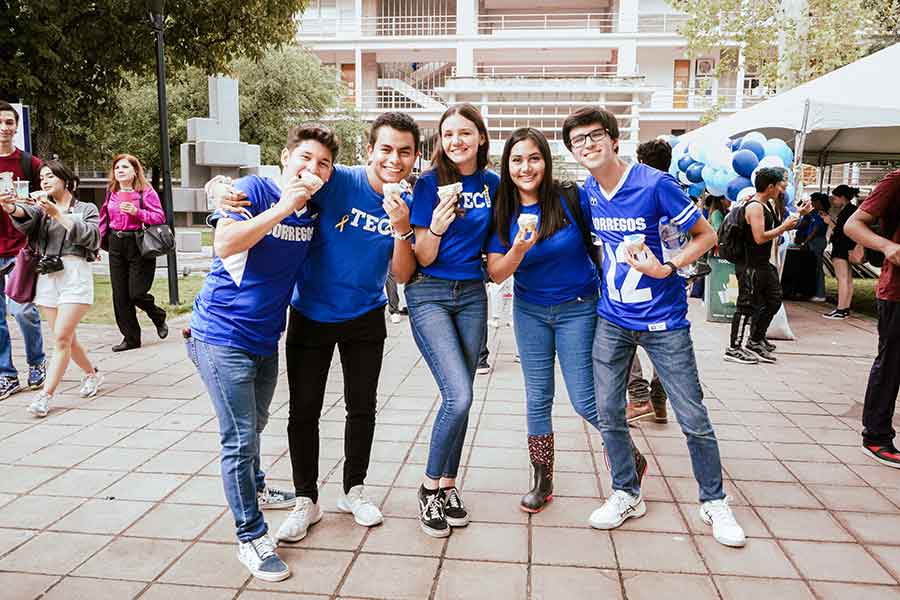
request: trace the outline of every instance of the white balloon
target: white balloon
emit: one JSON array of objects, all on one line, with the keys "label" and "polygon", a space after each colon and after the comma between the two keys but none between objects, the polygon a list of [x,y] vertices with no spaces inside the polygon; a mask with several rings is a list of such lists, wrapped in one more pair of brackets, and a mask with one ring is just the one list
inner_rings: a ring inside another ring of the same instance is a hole
[{"label": "white balloon", "polygon": [[743,136],[743,141],[755,140],[759,142],[760,144],[764,144],[767,140],[764,134],[754,131]]},{"label": "white balloon", "polygon": [[756,192],[755,188],[749,186],[744,188],[738,193],[737,198],[737,202],[743,202],[748,200],[754,196]]},{"label": "white balloon", "polygon": [[780,156],[774,155],[769,155],[760,160],[759,163],[758,168],[769,167],[786,168],[783,160]]},{"label": "white balloon", "polygon": [[730,148],[727,148],[723,145],[715,144],[707,150],[707,163],[717,169],[724,169],[731,165],[732,155]]}]

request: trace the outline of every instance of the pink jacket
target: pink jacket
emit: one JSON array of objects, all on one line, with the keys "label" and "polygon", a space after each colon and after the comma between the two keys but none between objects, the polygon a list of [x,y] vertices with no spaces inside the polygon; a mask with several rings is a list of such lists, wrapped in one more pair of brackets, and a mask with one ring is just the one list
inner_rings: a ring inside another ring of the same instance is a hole
[{"label": "pink jacket", "polygon": [[[165,222],[165,217],[158,194],[153,188],[148,186],[143,192],[143,198],[139,192],[116,192],[108,193],[100,210],[100,221],[99,226],[101,240],[105,237],[110,230],[117,231],[131,231],[141,229],[142,224],[151,225],[161,224]],[[139,207],[136,215],[132,216],[121,211],[119,206],[123,202],[130,202]]]}]

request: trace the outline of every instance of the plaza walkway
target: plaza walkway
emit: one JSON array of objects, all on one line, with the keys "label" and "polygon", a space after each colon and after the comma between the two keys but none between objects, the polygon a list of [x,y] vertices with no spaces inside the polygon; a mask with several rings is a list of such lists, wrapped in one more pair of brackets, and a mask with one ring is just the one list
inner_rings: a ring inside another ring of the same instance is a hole
[{"label": "plaza walkway", "polygon": [[[252,580],[239,562],[218,474],[216,421],[197,375],[185,355],[175,326],[170,340],[149,342],[141,350],[113,355],[108,348],[121,338],[112,327],[84,327],[82,338],[107,380],[101,397],[78,399],[75,367],[51,416],[38,422],[24,412],[33,393],[19,393],[0,405],[0,597],[15,599],[278,599],[370,598],[530,600],[607,599],[900,599],[900,472],[873,463],[859,452],[860,405],[875,345],[875,323],[869,320],[825,321],[819,305],[791,304],[791,324],[800,341],[779,343],[778,365],[742,366],[721,361],[728,326],[704,323],[694,304],[694,336],[707,405],[720,438],[728,491],[750,539],[743,550],[719,546],[696,515],[696,491],[682,434],[676,424],[641,424],[632,435],[651,463],[644,487],[649,513],[610,533],[589,529],[586,518],[609,492],[609,475],[599,451],[601,438],[574,415],[558,376],[556,497],[544,512],[531,516],[518,510],[518,498],[529,485],[522,378],[508,326],[491,332],[493,374],[478,377],[460,483],[474,522],[445,540],[428,538],[417,529],[415,490],[422,476],[431,424],[438,402],[436,388],[412,341],[407,321],[389,328],[368,491],[384,509],[385,523],[368,531],[334,510],[342,466],[343,403],[340,364],[333,364],[322,424],[322,504],[327,512],[302,543],[279,550],[294,572],[284,583]],[[286,436],[287,387],[283,372],[262,449],[271,484],[291,488]],[[287,512],[267,512],[270,525],[276,529]],[[25,363],[16,337],[17,366]]]}]

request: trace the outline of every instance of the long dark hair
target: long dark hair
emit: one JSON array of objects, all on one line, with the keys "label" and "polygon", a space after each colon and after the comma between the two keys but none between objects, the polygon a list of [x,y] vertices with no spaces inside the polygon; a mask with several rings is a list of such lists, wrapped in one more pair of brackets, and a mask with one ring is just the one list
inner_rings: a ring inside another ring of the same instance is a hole
[{"label": "long dark hair", "polygon": [[444,153],[442,145],[442,126],[446,119],[456,114],[474,123],[480,135],[484,138],[484,142],[479,145],[477,153],[477,170],[485,169],[489,164],[489,148],[490,144],[486,127],[482,115],[474,105],[467,103],[451,105],[442,115],[438,125],[438,138],[431,159],[431,168],[436,171],[439,185],[446,185],[460,181],[461,175],[456,165]]},{"label": "long dark hair", "polygon": [[545,162],[544,175],[538,190],[538,203],[541,215],[541,222],[538,234],[538,240],[546,239],[567,225],[566,214],[560,200],[560,186],[552,177],[552,157],[549,145],[544,135],[536,129],[529,127],[525,127],[515,130],[505,144],[501,160],[501,173],[500,182],[494,202],[494,220],[499,239],[505,245],[510,246],[510,220],[521,212],[520,194],[510,175],[509,162],[512,149],[518,143],[524,140],[531,140],[538,148]]},{"label": "long dark hair", "polygon": [[727,214],[723,204],[723,196],[718,196],[710,195],[707,199],[708,204],[709,208],[709,216],[711,217],[714,212],[719,211],[724,215]]}]

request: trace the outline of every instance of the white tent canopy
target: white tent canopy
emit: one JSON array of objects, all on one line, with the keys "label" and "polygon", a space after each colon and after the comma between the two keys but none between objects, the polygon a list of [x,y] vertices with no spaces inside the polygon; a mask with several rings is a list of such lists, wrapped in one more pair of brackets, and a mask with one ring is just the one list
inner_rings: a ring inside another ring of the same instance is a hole
[{"label": "white tent canopy", "polygon": [[821,165],[900,158],[900,77],[896,76],[900,58],[900,44],[896,44],[785,92],[770,99],[682,135],[680,139],[691,140],[740,136],[751,131],[758,131],[770,138],[779,138],[793,145],[796,135],[803,130],[804,115],[808,103],[805,143],[803,147],[803,163]]}]

